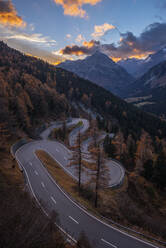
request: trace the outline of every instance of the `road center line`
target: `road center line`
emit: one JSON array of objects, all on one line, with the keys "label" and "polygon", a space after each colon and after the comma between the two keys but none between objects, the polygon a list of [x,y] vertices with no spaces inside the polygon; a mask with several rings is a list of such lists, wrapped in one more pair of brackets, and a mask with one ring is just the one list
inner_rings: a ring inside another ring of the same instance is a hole
[{"label": "road center line", "polygon": [[42,187],[45,188],[45,186],[43,182],[41,182]]},{"label": "road center line", "polygon": [[79,224],[79,222],[78,222],[73,218],[70,216],[68,217],[75,222],[77,224]]},{"label": "road center line", "polygon": [[51,196],[52,201],[56,204],[56,202],[53,196]]},{"label": "road center line", "polygon": [[100,240],[107,244],[113,247],[114,248],[118,248],[118,247],[105,240],[103,238]]},{"label": "road center line", "polygon": [[59,152],[59,151],[56,147],[56,151]]},{"label": "road center line", "polygon": [[35,174],[38,175],[38,173],[35,169]]}]

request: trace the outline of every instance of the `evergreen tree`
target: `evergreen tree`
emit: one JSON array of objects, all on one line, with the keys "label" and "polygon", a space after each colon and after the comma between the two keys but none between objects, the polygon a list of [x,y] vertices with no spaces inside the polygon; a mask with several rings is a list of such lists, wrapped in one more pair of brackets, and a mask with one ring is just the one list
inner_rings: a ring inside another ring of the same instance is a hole
[{"label": "evergreen tree", "polygon": [[151,180],[153,176],[154,171],[153,162],[150,158],[149,160],[147,160],[144,164],[144,168],[143,175],[147,180]]},{"label": "evergreen tree", "polygon": [[104,142],[103,147],[106,154],[110,157],[114,157],[116,152],[116,148],[114,144],[112,143],[112,139],[108,136],[110,135],[107,135],[104,140]]},{"label": "evergreen tree", "polygon": [[156,162],[155,167],[155,173],[154,177],[155,181],[156,182],[158,187],[161,189],[165,188],[166,186],[166,157],[164,153],[163,154],[163,150],[159,155]]}]

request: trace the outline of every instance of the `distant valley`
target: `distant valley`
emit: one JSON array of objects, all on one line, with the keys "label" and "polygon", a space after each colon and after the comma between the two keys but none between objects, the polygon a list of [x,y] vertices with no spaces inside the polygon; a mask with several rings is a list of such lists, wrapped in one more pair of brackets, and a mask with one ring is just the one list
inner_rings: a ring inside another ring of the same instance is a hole
[{"label": "distant valley", "polygon": [[161,116],[165,118],[166,116],[166,61],[157,65],[152,68],[145,74],[140,78],[134,82],[132,86],[128,92],[128,96],[127,101],[136,105],[146,111],[151,112],[157,115]]},{"label": "distant valley", "polygon": [[66,61],[57,66],[72,72],[83,78],[87,79],[103,87],[119,97],[126,99],[127,102],[134,104],[138,107],[144,110],[165,118],[166,114],[166,78],[165,74],[166,74],[165,62],[163,62],[166,58],[166,49],[164,48],[154,54],[150,55],[144,60],[132,59],[122,60],[117,63],[113,62],[108,56],[100,52],[97,52],[91,56],[88,56],[86,59],[73,61]]}]

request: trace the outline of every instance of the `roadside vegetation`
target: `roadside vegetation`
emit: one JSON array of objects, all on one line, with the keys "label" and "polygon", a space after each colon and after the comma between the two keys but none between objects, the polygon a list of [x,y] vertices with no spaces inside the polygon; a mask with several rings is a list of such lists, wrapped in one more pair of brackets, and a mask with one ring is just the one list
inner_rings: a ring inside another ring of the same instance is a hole
[{"label": "roadside vegetation", "polygon": [[[166,239],[166,231],[165,227],[166,219],[166,153],[166,122],[153,115],[144,112],[118,98],[100,87],[86,80],[81,79],[74,74],[48,64],[40,60],[30,57],[28,57],[0,42],[0,107],[0,171],[1,181],[4,187],[0,187],[4,189],[6,193],[1,195],[1,202],[14,206],[8,210],[9,215],[16,208],[12,203],[12,197],[16,197],[15,205],[19,205],[20,197],[16,194],[12,194],[12,188],[19,192],[23,190],[24,186],[24,182],[22,174],[18,170],[16,163],[10,155],[10,146],[18,139],[25,137],[32,138],[36,138],[35,129],[43,124],[46,120],[55,121],[65,116],[65,118],[69,116],[77,117],[81,115],[86,117],[88,114],[84,111],[74,107],[80,103],[99,114],[97,118],[97,128],[91,130],[95,142],[98,130],[103,130],[109,133],[114,133],[115,137],[111,139],[107,136],[104,142],[104,150],[107,156],[117,159],[122,162],[126,170],[127,176],[122,187],[115,190],[106,189],[100,191],[97,211],[106,217],[111,218],[120,223],[145,233]],[[94,194],[87,185],[85,189],[81,191],[81,201],[85,201],[89,208],[94,206]],[[13,226],[13,236],[18,228],[18,223],[16,220]],[[62,133],[58,134],[61,139],[67,140],[67,134]],[[77,185],[73,194],[78,194]],[[11,193],[11,199],[6,198]],[[67,128],[63,127],[63,131]]]},{"label": "roadside vegetation", "polygon": [[[105,217],[110,218],[118,223],[132,228],[147,235],[150,235],[156,238],[160,238],[164,241],[166,232],[165,225],[165,221],[162,216],[159,215],[157,209],[162,202],[166,207],[166,201],[157,194],[153,192],[155,192],[153,185],[147,182],[143,177],[139,177],[134,173],[128,174],[124,182],[123,186],[118,189],[100,189],[99,193],[99,197],[98,208],[95,208],[94,201],[95,203],[95,192],[87,185],[82,186],[80,194],[78,188],[78,183],[67,174],[64,171],[46,152],[42,151],[37,151],[36,153],[39,158],[43,163],[57,183],[70,195],[78,202],[84,206],[90,211],[97,216],[101,215]],[[164,212],[164,206],[163,209]]]},{"label": "roadside vegetation", "polygon": [[56,128],[53,129],[49,136],[50,139],[55,140],[55,139],[63,142],[67,145],[69,145],[69,135],[74,129],[82,126],[83,125],[82,121],[80,121],[76,124],[71,126],[72,127],[67,127],[66,124],[66,119],[64,122],[63,120],[62,127]]},{"label": "roadside vegetation", "polygon": [[[0,141],[0,210],[0,247],[3,248],[47,248],[87,248],[85,245],[85,241],[87,241],[87,238],[81,234],[77,244],[66,242],[66,238],[57,228],[53,222],[58,221],[58,217],[57,213],[53,212],[50,218],[46,217],[35,201],[29,193],[28,189],[25,185],[23,173],[19,169],[18,165],[16,161],[12,156],[10,152],[10,148],[13,143],[15,143],[18,137],[11,136],[7,138],[6,134],[6,138]],[[92,248],[89,243],[88,248]]]}]

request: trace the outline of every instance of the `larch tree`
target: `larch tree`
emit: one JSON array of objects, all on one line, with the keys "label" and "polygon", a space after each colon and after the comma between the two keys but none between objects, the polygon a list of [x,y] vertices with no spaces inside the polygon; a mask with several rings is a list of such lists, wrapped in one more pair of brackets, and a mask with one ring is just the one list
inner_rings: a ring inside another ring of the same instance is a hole
[{"label": "larch tree", "polygon": [[74,148],[73,155],[69,166],[74,166],[76,170],[76,173],[78,177],[78,188],[80,194],[81,188],[81,178],[83,169],[82,166],[82,158],[81,143],[81,137],[80,130],[77,137],[75,148],[74,146]]},{"label": "larch tree", "polygon": [[95,196],[95,200],[94,204],[96,208],[98,207],[99,191],[104,188],[108,186],[109,182],[109,173],[107,165],[105,163],[105,154],[103,150],[99,144],[98,143],[97,147],[92,148],[91,150],[92,156],[93,161],[94,159],[94,169],[91,173],[91,181],[94,185]]},{"label": "larch tree", "polygon": [[2,149],[4,145],[5,142],[10,135],[9,136],[9,131],[7,127],[7,123],[3,122],[1,122],[0,125],[0,149]]},{"label": "larch tree", "polygon": [[91,125],[90,136],[92,137],[93,141],[93,146],[96,147],[97,147],[98,132],[98,129],[97,124],[95,120],[93,120],[92,122],[91,120]]}]

